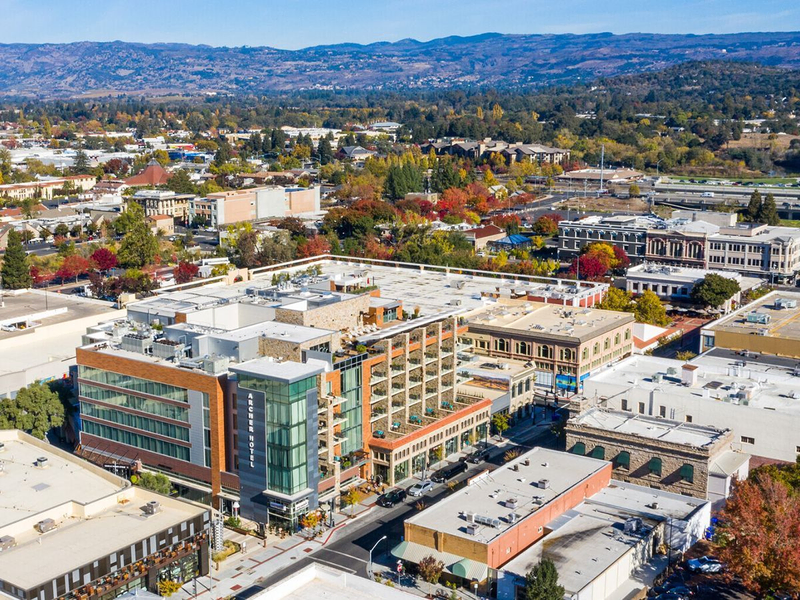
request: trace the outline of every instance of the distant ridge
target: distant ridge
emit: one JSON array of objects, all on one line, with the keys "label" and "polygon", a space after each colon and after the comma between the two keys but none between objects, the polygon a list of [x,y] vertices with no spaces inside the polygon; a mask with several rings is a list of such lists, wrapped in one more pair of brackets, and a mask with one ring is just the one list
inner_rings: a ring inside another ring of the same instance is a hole
[{"label": "distant ridge", "polygon": [[795,32],[712,35],[610,34],[513,35],[488,33],[467,37],[452,36],[423,42],[411,39],[362,45],[350,43],[311,47],[295,51],[264,47],[221,47],[170,43],[148,44],[121,42],[79,42],[67,44],[0,44],[0,95],[50,98],[89,95],[127,94],[148,96],[177,93],[191,95],[210,93],[255,94],[318,89],[392,90],[467,87],[521,87],[591,80],[602,77],[651,71],[694,60],[738,60],[785,68],[800,68],[800,33]]}]

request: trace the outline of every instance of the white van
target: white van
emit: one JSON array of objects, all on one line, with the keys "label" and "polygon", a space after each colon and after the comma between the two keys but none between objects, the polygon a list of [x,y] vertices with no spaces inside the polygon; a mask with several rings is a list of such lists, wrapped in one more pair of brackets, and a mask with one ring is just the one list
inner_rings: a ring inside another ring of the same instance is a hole
[{"label": "white van", "polygon": [[708,191],[702,193],[702,197],[713,198],[715,195],[715,193],[713,192]]}]

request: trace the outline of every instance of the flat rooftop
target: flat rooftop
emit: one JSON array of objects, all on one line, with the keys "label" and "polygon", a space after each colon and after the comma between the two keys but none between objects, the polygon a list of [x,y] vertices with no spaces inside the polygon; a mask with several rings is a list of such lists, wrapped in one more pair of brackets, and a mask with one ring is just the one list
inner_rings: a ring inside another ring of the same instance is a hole
[{"label": "flat rooftop", "polygon": [[[690,364],[697,367],[697,383],[691,387],[683,384],[680,378],[683,361],[636,355],[604,368],[585,380],[583,395],[587,397],[600,397],[630,389],[653,391],[657,390],[696,401],[728,402],[732,404],[744,404],[735,396],[742,391],[750,396],[747,402],[748,408],[767,409],[793,415],[800,415],[800,396],[798,392],[800,365],[797,360],[781,359],[763,355],[756,360],[744,359],[733,352],[715,349],[692,360]],[[652,377],[661,373],[660,382]],[[674,375],[669,374],[669,368],[674,369]]]},{"label": "flat rooftop", "polygon": [[[706,326],[704,330],[750,333],[765,332],[767,336],[795,340],[800,338],[800,292],[773,291],[756,301],[746,305],[713,323]],[[750,322],[747,317],[753,313],[768,315],[769,323],[760,323],[755,321],[756,317],[752,317]],[[797,302],[797,307],[780,307],[779,301]]]},{"label": "flat rooftop", "polygon": [[314,359],[310,359],[305,363],[290,361],[279,362],[269,357],[264,357],[245,362],[240,364],[231,366],[231,370],[237,373],[282,380],[288,382],[292,382],[319,374],[325,370],[325,362]]},{"label": "flat rooftop", "polygon": [[[3,305],[0,309],[0,324],[12,323],[20,321],[30,316],[42,327],[60,323],[108,313],[115,309],[113,303],[92,299],[83,298],[79,296],[34,290],[19,294],[11,294],[7,292],[3,294]],[[16,331],[6,331],[0,328],[0,341],[23,334],[28,330]]]},{"label": "flat rooftop", "polygon": [[670,420],[627,412],[594,407],[569,420],[569,424],[573,424],[609,432],[615,432],[637,436],[669,443],[693,446],[697,448],[709,448],[724,438],[726,432],[712,427]]},{"label": "flat rooftop", "polygon": [[541,303],[524,301],[501,301],[481,312],[476,312],[469,316],[470,330],[482,328],[520,332],[533,336],[546,336],[557,339],[587,341],[629,323],[633,323],[634,318],[631,314],[592,308],[573,308]]},{"label": "flat rooftop", "polygon": [[[149,492],[69,454],[15,430],[0,431],[0,439],[5,445],[0,457],[4,469],[3,482],[3,506],[0,510],[0,535],[13,535],[17,545],[0,554],[0,572],[5,581],[25,589],[54,578],[177,524],[207,512],[204,507]],[[39,534],[32,526],[45,517],[54,519],[58,528],[45,534]],[[144,517],[141,507],[153,499],[161,503],[161,511],[151,516]],[[45,467],[33,466],[42,458],[46,458]]]},{"label": "flat rooftop", "polygon": [[253,596],[253,600],[372,600],[378,598],[389,600],[412,600],[420,597],[396,588],[392,588],[380,583],[316,563],[315,562],[267,589]]},{"label": "flat rooftop", "polygon": [[[514,526],[508,518],[511,513],[516,513],[520,521],[543,507],[592,475],[610,466],[608,462],[543,448],[536,448],[492,472],[483,474],[473,479],[470,485],[407,520],[415,525],[486,544]],[[494,519],[497,526],[478,524],[478,531],[474,536],[467,533],[467,511],[488,519]],[[516,499],[518,503],[516,510],[504,505],[511,499]],[[548,479],[548,487],[544,489],[537,486],[538,481]]]},{"label": "flat rooftop", "polygon": [[653,264],[641,264],[629,268],[626,273],[627,278],[634,278],[661,279],[671,281],[683,281],[692,283],[703,279],[710,274],[714,274],[734,280],[739,281],[743,278],[741,274],[736,272],[709,269],[705,269]]}]

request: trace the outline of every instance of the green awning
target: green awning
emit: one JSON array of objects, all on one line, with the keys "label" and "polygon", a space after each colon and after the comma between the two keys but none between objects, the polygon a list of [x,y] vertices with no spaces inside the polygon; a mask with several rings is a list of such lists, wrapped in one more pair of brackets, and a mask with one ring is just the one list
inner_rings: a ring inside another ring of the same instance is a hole
[{"label": "green awning", "polygon": [[474,579],[482,582],[488,577],[488,565],[447,552],[440,552],[432,548],[413,542],[403,541],[390,551],[393,556],[412,563],[417,564],[425,557],[432,556],[443,563],[446,571],[454,575],[470,581]]},{"label": "green awning", "polygon": [[600,446],[595,446],[591,453],[591,457],[596,459],[605,460],[605,451],[604,447]]},{"label": "green awning", "polygon": [[488,570],[487,565],[474,561],[470,559],[464,558],[451,566],[447,569],[454,575],[470,581],[475,580],[481,582],[487,578]]},{"label": "green awning", "polygon": [[630,453],[627,451],[621,451],[616,458],[616,467],[621,468],[630,469]]},{"label": "green awning", "polygon": [[582,442],[579,442],[575,443],[570,451],[572,453],[580,455],[585,455],[585,444]]},{"label": "green awning", "polygon": [[689,464],[683,464],[680,469],[680,475],[682,479],[689,482],[693,482],[694,476],[694,467]]},{"label": "green awning", "polygon": [[657,475],[661,475],[662,471],[662,459],[658,457],[652,457],[649,463],[649,472]]}]

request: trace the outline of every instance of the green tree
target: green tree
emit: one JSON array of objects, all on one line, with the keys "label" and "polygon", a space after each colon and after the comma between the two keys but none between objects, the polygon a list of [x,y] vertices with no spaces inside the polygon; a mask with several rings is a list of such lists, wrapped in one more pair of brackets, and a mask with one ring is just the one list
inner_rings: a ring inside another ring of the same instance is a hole
[{"label": "green tree", "polygon": [[633,198],[641,196],[641,190],[638,184],[634,183],[632,183],[629,187],[629,196]]},{"label": "green tree", "polygon": [[538,565],[534,566],[526,576],[524,585],[521,596],[523,600],[563,600],[565,589],[558,582],[558,572],[553,562],[549,559],[545,558]]},{"label": "green tree", "polygon": [[666,314],[666,311],[661,301],[653,291],[647,290],[635,299],[633,311],[637,322],[660,326],[667,325],[670,321]]},{"label": "green tree", "polygon": [[2,268],[0,271],[3,287],[7,289],[22,289],[29,288],[32,284],[32,279],[30,273],[30,268],[29,259],[23,247],[22,240],[22,235],[17,231],[13,229],[9,232],[6,250],[3,260]]},{"label": "green tree", "polygon": [[84,174],[89,173],[90,169],[90,163],[88,155],[82,150],[77,150],[73,163],[72,170],[75,174]]},{"label": "green tree", "polygon": [[137,476],[136,484],[151,491],[165,495],[170,495],[172,491],[172,484],[166,475],[159,473],[142,472]]},{"label": "green tree", "polygon": [[504,413],[496,413],[492,418],[491,424],[495,432],[502,436],[503,433],[510,427],[508,414]]},{"label": "green tree", "polygon": [[634,302],[630,293],[615,287],[610,287],[603,300],[598,306],[600,309],[628,312],[634,311]]},{"label": "green tree", "polygon": [[20,389],[14,399],[6,399],[0,402],[0,429],[19,429],[40,439],[44,439],[46,435],[52,428],[62,426],[65,416],[65,408],[58,394],[42,383],[34,383],[27,387]]},{"label": "green tree", "polygon": [[182,169],[179,169],[173,172],[166,185],[168,189],[178,194],[193,194],[197,193],[197,189],[190,179],[188,172]]},{"label": "green tree", "polygon": [[751,222],[756,222],[762,210],[762,198],[759,190],[754,190],[750,197],[748,205],[743,214],[744,220]]},{"label": "green tree", "polygon": [[766,197],[759,210],[757,215],[756,222],[763,223],[770,225],[778,225],[780,222],[780,218],[778,215],[776,203],[773,194],[769,193]]},{"label": "green tree", "polygon": [[125,212],[130,214],[128,219],[131,223],[121,242],[117,257],[120,265],[127,268],[140,268],[152,263],[158,251],[158,242],[147,223],[144,214],[144,210],[138,203],[131,203]]},{"label": "green tree", "polygon": [[333,161],[334,155],[330,141],[330,140],[327,136],[320,139],[317,148],[317,153],[321,165],[327,165]]},{"label": "green tree", "polygon": [[722,305],[740,291],[740,285],[736,280],[716,274],[712,273],[706,276],[702,281],[695,285],[692,291],[691,296],[694,301],[705,306],[718,307]]}]

